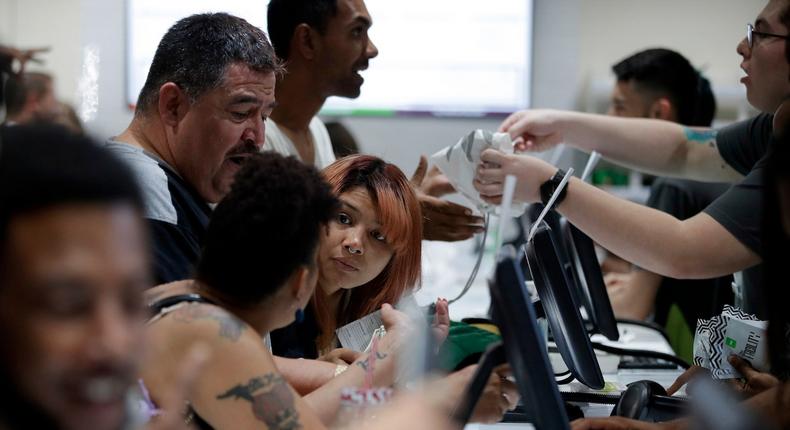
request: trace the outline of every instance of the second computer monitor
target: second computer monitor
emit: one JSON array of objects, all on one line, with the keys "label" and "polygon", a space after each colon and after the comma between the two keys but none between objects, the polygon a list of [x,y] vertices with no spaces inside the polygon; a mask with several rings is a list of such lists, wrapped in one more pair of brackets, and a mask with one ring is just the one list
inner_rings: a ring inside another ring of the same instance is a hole
[{"label": "second computer monitor", "polygon": [[561,218],[560,223],[561,231],[567,252],[572,276],[577,287],[585,297],[583,303],[589,318],[593,323],[595,331],[599,332],[611,340],[619,340],[619,334],[617,323],[609,298],[600,265],[595,254],[595,246],[591,238],[569,222],[566,218]]},{"label": "second computer monitor", "polygon": [[555,342],[562,357],[573,376],[582,383],[594,389],[603,389],[604,379],[599,365],[588,336],[587,330],[580,314],[578,305],[572,297],[569,281],[557,254],[558,243],[553,237],[552,230],[543,222],[537,229],[532,239],[525,246],[529,266],[535,286]]}]

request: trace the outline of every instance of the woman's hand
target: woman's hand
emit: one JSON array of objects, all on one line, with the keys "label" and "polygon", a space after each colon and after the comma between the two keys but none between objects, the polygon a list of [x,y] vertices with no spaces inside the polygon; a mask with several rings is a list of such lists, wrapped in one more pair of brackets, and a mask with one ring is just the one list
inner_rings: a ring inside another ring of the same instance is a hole
[{"label": "woman's hand", "polygon": [[359,352],[349,349],[345,348],[336,348],[323,355],[318,358],[318,360],[340,365],[347,365],[352,363],[362,356],[363,354]]},{"label": "woman's hand", "polygon": [[434,320],[432,324],[431,329],[434,339],[435,344],[439,347],[443,344],[449,334],[450,322],[448,301],[443,298],[438,298],[435,306],[436,312],[434,316]]},{"label": "woman's hand", "polygon": [[512,114],[500,125],[499,132],[508,132],[516,144],[516,151],[535,151],[539,152],[551,149],[563,140],[557,121],[560,112],[549,110],[523,110]]},{"label": "woman's hand", "polygon": [[708,370],[704,368],[699,366],[693,365],[679,376],[667,390],[667,394],[671,396],[677,392],[685,385],[691,380],[701,375],[706,374],[704,375],[710,374]]},{"label": "woman's hand", "polygon": [[427,166],[427,160],[426,156],[421,156],[418,166],[410,181],[420,204],[423,218],[423,236],[424,240],[456,241],[465,240],[482,231],[483,227],[483,218],[474,215],[470,209],[452,202],[438,198],[442,195],[455,191],[447,179],[435,166],[429,172]]},{"label": "woman's hand", "polygon": [[730,380],[736,390],[749,397],[759,394],[780,384],[779,380],[772,374],[755,370],[749,362],[735,355],[731,355],[728,360],[731,365],[743,375],[741,380],[736,379]]},{"label": "woman's hand", "polygon": [[[482,423],[495,423],[501,420],[505,412],[512,409],[517,405],[519,398],[516,386],[513,382],[506,378],[507,368],[502,367],[491,374],[487,383],[476,405],[471,421]],[[432,383],[428,391],[436,405],[453,412],[460,405],[478,366],[470,365]]]},{"label": "woman's hand", "polygon": [[535,157],[524,155],[508,154],[492,149],[486,149],[481,154],[481,163],[477,168],[474,184],[475,189],[479,192],[482,199],[490,204],[501,204],[504,188],[505,176],[512,175],[516,177],[517,183],[513,200],[517,202],[540,202],[540,186],[558,170],[546,162]]}]

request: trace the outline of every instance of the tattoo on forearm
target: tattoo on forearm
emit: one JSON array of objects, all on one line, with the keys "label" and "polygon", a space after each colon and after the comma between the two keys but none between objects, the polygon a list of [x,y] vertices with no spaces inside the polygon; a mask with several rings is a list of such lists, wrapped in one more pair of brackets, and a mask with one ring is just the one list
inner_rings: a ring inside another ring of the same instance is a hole
[{"label": "tattoo on forearm", "polygon": [[716,143],[717,130],[710,129],[706,130],[696,130],[688,127],[684,127],[686,139],[690,142],[701,144],[706,144],[711,147],[716,147]]},{"label": "tattoo on forearm", "polygon": [[[356,363],[356,364],[364,370],[367,371],[369,367],[370,363],[369,364],[370,356],[369,356],[363,360]],[[387,357],[388,355],[389,354],[378,352],[376,352],[376,360],[381,360]]]},{"label": "tattoo on forearm", "polygon": [[299,420],[299,415],[294,405],[294,397],[288,385],[280,375],[273,373],[269,373],[262,376],[253,378],[246,384],[240,384],[217,396],[217,400],[234,399],[243,399],[251,403],[254,416],[258,420],[263,422],[272,430],[294,430],[303,428]]},{"label": "tattoo on forearm", "polygon": [[218,322],[220,326],[219,336],[233,341],[237,341],[246,327],[245,323],[239,319],[225,311],[204,304],[196,303],[191,303],[174,312],[174,318],[180,321],[188,323],[197,320],[210,319]]}]

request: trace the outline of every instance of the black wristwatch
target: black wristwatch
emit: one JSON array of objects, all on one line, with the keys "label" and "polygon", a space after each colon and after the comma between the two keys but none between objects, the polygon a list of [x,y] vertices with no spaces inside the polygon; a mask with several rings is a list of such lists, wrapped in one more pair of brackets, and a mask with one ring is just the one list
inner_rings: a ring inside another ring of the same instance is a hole
[{"label": "black wristwatch", "polygon": [[[540,191],[541,201],[545,207],[548,203],[549,199],[550,199],[566,174],[562,169],[558,169],[556,173],[547,181],[540,186]],[[554,205],[556,207],[563,201],[567,193],[567,185],[560,193]]]}]

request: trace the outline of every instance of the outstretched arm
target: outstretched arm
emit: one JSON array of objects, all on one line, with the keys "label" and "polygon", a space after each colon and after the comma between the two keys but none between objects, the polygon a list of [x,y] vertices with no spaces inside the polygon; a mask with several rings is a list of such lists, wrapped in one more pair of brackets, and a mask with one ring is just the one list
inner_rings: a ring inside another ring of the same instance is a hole
[{"label": "outstretched arm", "polygon": [[733,182],[741,179],[742,175],[729,166],[721,156],[716,145],[716,131],[711,129],[686,127],[672,122],[649,119],[623,118],[566,111],[542,110],[530,110],[513,113],[501,126],[501,130],[508,132],[515,138],[521,137],[524,141],[523,150],[542,151],[562,142],[587,152],[595,150],[608,159],[631,168],[662,176],[670,176],[714,182]]},{"label": "outstretched arm", "polygon": [[[681,279],[709,278],[726,275],[752,266],[760,262],[760,257],[748,248],[708,214],[702,213],[683,221],[663,212],[618,198],[574,177],[569,181],[565,200],[557,207],[558,211],[599,244],[616,254],[625,256],[636,265],[661,275]],[[528,202],[539,202],[539,187],[556,172],[556,168],[541,160],[530,156],[505,154],[492,150],[485,150],[481,155],[482,161],[499,167],[478,167],[475,186],[485,200],[495,204],[500,202],[505,175],[514,175],[519,179],[514,200]]]}]

